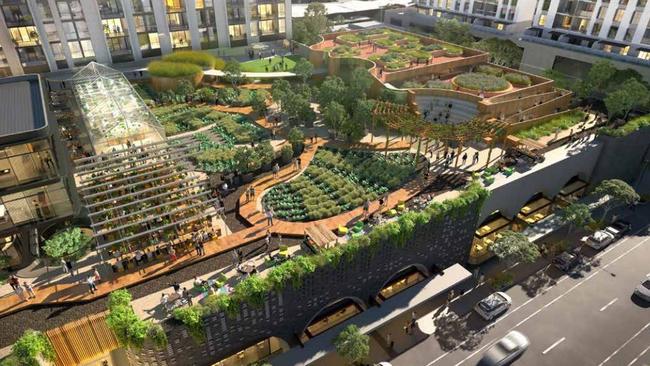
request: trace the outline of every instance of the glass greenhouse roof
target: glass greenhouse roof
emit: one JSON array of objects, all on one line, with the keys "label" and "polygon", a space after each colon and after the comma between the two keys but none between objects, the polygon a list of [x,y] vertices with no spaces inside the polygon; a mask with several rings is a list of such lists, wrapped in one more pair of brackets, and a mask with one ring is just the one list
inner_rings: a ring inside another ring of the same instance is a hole
[{"label": "glass greenhouse roof", "polygon": [[162,127],[122,73],[106,66],[97,63],[91,62],[73,76],[74,92],[83,115],[94,150],[98,154],[115,149],[119,150],[127,147],[128,142],[137,145],[153,143],[164,139],[164,133]]}]

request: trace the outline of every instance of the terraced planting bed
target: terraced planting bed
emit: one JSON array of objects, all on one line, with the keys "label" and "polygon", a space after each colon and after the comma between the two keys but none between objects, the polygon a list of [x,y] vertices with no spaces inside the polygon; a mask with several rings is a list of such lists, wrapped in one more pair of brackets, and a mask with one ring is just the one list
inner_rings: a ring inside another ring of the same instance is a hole
[{"label": "terraced planting bed", "polygon": [[309,167],[297,179],[277,185],[267,192],[263,198],[263,205],[272,208],[278,218],[289,221],[311,221],[331,217],[361,206],[366,199],[375,200],[381,195],[396,189],[415,177],[414,153],[391,153],[385,158],[382,153],[321,148],[316,153]]}]

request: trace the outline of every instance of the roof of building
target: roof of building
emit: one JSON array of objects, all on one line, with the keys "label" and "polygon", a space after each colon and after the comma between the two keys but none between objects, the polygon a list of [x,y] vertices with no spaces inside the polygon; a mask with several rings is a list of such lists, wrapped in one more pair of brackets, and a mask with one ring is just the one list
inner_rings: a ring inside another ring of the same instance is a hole
[{"label": "roof of building", "polygon": [[[377,10],[389,5],[401,5],[408,6],[414,2],[411,0],[371,0],[367,1],[357,0],[351,0],[349,1],[345,1],[329,2],[323,3],[329,16],[330,15],[352,13],[375,10]],[[292,16],[298,18],[303,17],[306,9],[309,4],[292,4]]]},{"label": "roof of building", "polygon": [[4,78],[0,79],[0,136],[10,136],[41,129],[47,125],[45,114],[40,82],[38,75],[25,75],[21,76]]}]

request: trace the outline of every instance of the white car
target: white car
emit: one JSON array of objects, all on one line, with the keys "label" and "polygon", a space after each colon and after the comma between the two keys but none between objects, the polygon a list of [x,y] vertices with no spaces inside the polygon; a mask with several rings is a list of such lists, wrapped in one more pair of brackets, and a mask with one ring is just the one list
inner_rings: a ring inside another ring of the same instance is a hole
[{"label": "white car", "polygon": [[597,231],[586,239],[586,245],[596,250],[600,250],[604,248],[613,242],[615,238],[613,234],[606,230]]},{"label": "white car", "polygon": [[644,280],[635,288],[634,293],[636,296],[648,302],[650,302],[650,274],[648,274]]},{"label": "white car", "polygon": [[496,292],[478,302],[475,306],[474,309],[482,318],[489,321],[501,314],[506,312],[511,305],[512,301],[510,297],[506,294],[502,292]]},{"label": "white car", "polygon": [[513,330],[487,350],[480,361],[480,365],[485,366],[501,366],[510,364],[515,359],[525,352],[530,343],[527,337],[521,333]]}]

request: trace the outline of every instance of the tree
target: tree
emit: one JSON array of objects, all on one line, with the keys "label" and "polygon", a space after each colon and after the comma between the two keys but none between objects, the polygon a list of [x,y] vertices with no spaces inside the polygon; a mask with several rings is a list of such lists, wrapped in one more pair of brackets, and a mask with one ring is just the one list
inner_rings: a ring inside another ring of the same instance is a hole
[{"label": "tree", "polygon": [[232,59],[227,61],[223,69],[225,79],[232,84],[233,88],[237,88],[238,85],[242,82],[244,78],[242,74],[240,63],[236,60]]},{"label": "tree", "polygon": [[193,94],[195,89],[191,82],[183,79],[179,81],[174,90],[174,91],[183,101],[187,101],[189,97]]},{"label": "tree", "polygon": [[602,198],[607,198],[607,202],[603,206],[604,211],[601,220],[603,220],[611,209],[619,205],[632,205],[637,203],[640,199],[639,194],[627,183],[619,179],[603,180],[594,190],[594,194]]},{"label": "tree", "polygon": [[301,80],[304,83],[312,76],[314,67],[313,67],[312,63],[307,60],[301,57],[296,63],[294,67],[293,71]]},{"label": "tree", "polygon": [[577,85],[576,90],[577,95],[582,98],[586,98],[590,97],[596,93],[602,93],[607,87],[611,78],[613,77],[617,70],[610,61],[606,60],[596,62],[592,65],[586,77]]},{"label": "tree", "polygon": [[347,88],[345,84],[341,78],[337,76],[327,76],[321,85],[319,91],[317,98],[321,106],[322,107],[326,106],[335,101],[342,104],[345,97]]},{"label": "tree", "polygon": [[439,39],[448,42],[464,46],[470,46],[474,41],[474,39],[471,35],[470,26],[466,23],[462,23],[455,19],[448,20],[439,18],[434,24],[434,35]]},{"label": "tree", "polygon": [[352,72],[348,81],[346,91],[343,97],[342,103],[350,114],[352,114],[357,103],[366,99],[367,94],[373,82],[372,78],[367,70],[363,68],[355,68]]},{"label": "tree", "polygon": [[349,118],[349,117],[344,107],[339,103],[334,101],[324,107],[322,113],[323,117],[323,121],[328,128],[335,131],[335,139],[340,131],[341,132],[342,127],[346,122]]},{"label": "tree", "polygon": [[56,355],[53,347],[46,335],[39,331],[28,329],[23,334],[14,344],[11,349],[11,355],[17,360],[19,365],[24,366],[40,366],[39,358],[50,362],[54,362]]},{"label": "tree", "polygon": [[559,214],[561,221],[565,224],[569,224],[568,235],[572,232],[573,227],[583,227],[588,224],[592,220],[591,211],[588,205],[581,203],[572,203],[564,208]]},{"label": "tree", "polygon": [[626,120],[630,112],[634,109],[644,105],[650,100],[650,95],[645,85],[634,78],[630,78],[623,83],[617,90],[610,93],[604,100],[610,118],[621,115],[625,121]]},{"label": "tree", "polygon": [[300,122],[310,123],[314,121],[315,117],[315,113],[311,107],[310,101],[302,95],[300,94],[290,92],[286,94],[285,99],[283,102],[283,106],[284,110],[290,119],[296,120]]},{"label": "tree", "polygon": [[74,227],[54,234],[50,239],[46,240],[45,244],[43,248],[47,256],[54,259],[60,259],[72,257],[75,258],[81,257],[90,248],[91,238],[82,232],[80,228]]},{"label": "tree", "polygon": [[334,340],[334,345],[338,354],[353,364],[358,363],[367,357],[368,357],[370,349],[369,344],[369,336],[361,333],[359,329],[356,325],[352,324],[346,327]]},{"label": "tree", "polygon": [[217,95],[213,88],[209,87],[205,87],[198,89],[194,92],[193,99],[194,101],[212,104],[215,103]]},{"label": "tree", "polygon": [[354,107],[351,118],[351,121],[364,127],[364,129],[368,128],[368,123],[372,123],[372,110],[374,106],[375,101],[366,99],[367,100],[359,100]]},{"label": "tree", "polygon": [[304,16],[300,19],[296,19],[293,23],[293,36],[296,41],[307,45],[311,45],[317,43],[321,34],[329,31],[329,21],[327,17],[327,10],[323,4],[315,2],[310,4],[305,8]]},{"label": "tree", "polygon": [[512,41],[496,38],[486,38],[472,44],[474,48],[489,52],[490,58],[490,62],[495,64],[513,68],[518,68],[523,56],[523,50]]},{"label": "tree", "polygon": [[569,90],[574,90],[574,80],[570,80],[570,79],[567,75],[560,72],[556,70],[551,69],[547,69],[543,71],[542,76],[551,79],[555,81],[555,85],[559,88]]},{"label": "tree", "polygon": [[265,114],[267,110],[267,106],[266,102],[268,97],[268,92],[262,89],[260,89],[251,92],[250,100],[251,106],[254,112],[259,116],[261,116]]},{"label": "tree", "polygon": [[500,233],[501,237],[500,236],[490,248],[497,257],[510,263],[521,262],[532,263],[540,257],[540,252],[537,246],[529,241],[528,237],[519,232],[515,232],[510,230],[507,230]]},{"label": "tree", "polygon": [[359,142],[365,135],[365,129],[363,124],[358,123],[354,120],[350,118],[345,118],[340,128],[341,133],[345,135],[348,142],[352,143],[353,142]]},{"label": "tree", "polygon": [[285,96],[291,89],[291,84],[286,80],[282,79],[278,79],[273,82],[271,89],[271,95],[273,99],[278,105],[282,110],[282,102]]},{"label": "tree", "polygon": [[301,152],[304,145],[304,134],[301,129],[297,127],[292,127],[288,133],[287,139],[293,148],[294,149],[294,153],[299,153]]}]

